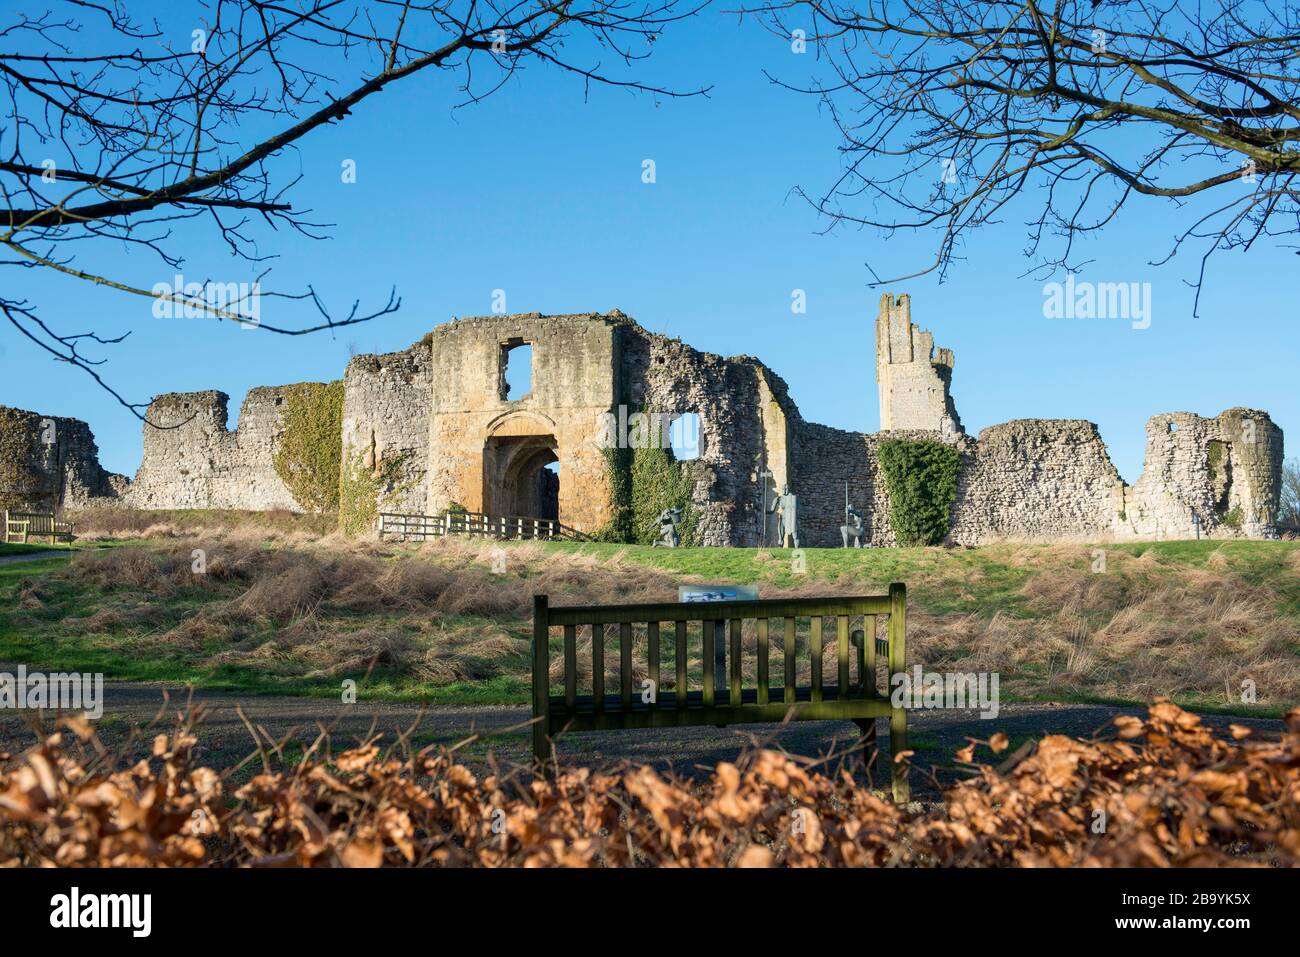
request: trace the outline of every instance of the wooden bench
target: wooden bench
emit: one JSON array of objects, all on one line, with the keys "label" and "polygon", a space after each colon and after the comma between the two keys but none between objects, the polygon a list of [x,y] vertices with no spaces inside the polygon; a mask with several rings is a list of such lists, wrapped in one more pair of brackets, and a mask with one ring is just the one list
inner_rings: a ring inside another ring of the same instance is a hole
[{"label": "wooden bench", "polygon": [[54,512],[30,512],[6,510],[3,514],[4,519],[5,543],[27,543],[30,537],[48,537],[52,545],[61,540],[72,543],[74,523],[58,521]]},{"label": "wooden bench", "polygon": [[[883,656],[890,676],[905,671],[906,629],[906,589],[894,582],[885,596],[551,608],[546,595],[535,596],[533,647],[533,753],[544,765],[552,756],[551,738],[561,732],[780,722],[790,720],[851,720],[858,724],[865,747],[874,748],[876,717],[889,717],[891,754],[906,750],[907,711],[891,706],[888,691],[879,691],[876,659]],[[619,684],[616,692],[605,692],[606,625],[618,625]],[[578,630],[592,634],[590,687],[578,687]],[[675,678],[672,691],[660,691],[661,642],[671,642]],[[891,763],[894,801],[902,803],[910,799],[906,764]],[[563,661],[562,694],[553,696],[549,688],[553,641]],[[831,635],[835,638],[834,686],[824,686],[823,644]],[[782,681],[771,687],[769,660],[774,640],[782,652]],[[634,647],[647,683],[633,687]],[[754,680],[746,686],[743,657],[755,657]],[[801,653],[808,659],[807,683],[799,682]],[[702,673],[688,674],[690,658],[699,657]],[[889,616],[882,638],[878,631],[879,616]],[[716,661],[725,656],[727,674],[720,674]],[[862,618],[862,628],[850,631],[853,618]],[[667,635],[661,635],[661,624],[670,623]],[[851,679],[851,663],[855,665],[857,680]]]}]

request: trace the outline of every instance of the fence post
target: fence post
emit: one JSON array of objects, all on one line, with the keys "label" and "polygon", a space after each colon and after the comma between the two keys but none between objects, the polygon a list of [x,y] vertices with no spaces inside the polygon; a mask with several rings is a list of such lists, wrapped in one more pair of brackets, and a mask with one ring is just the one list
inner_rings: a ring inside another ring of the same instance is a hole
[{"label": "fence post", "polygon": [[533,617],[533,752],[535,760],[544,764],[549,756],[549,648],[548,595],[535,595]]},{"label": "fence post", "polygon": [[[886,693],[891,694],[894,687],[893,676],[906,672],[906,589],[904,584],[896,582],[889,586],[890,612],[888,627],[889,650],[888,657],[889,686]],[[906,765],[897,761],[898,755],[907,748],[907,715],[905,707],[893,707],[890,712],[890,746],[892,790],[895,803],[904,805],[911,799]]]}]

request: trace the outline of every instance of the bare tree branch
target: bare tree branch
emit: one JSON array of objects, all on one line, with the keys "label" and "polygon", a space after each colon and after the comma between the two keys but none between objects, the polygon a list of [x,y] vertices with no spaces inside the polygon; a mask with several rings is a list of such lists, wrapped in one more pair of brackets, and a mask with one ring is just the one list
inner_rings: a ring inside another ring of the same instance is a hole
[{"label": "bare tree branch", "polygon": [[[119,4],[48,0],[50,11],[0,14],[0,247],[13,255],[0,266],[45,270],[217,319],[249,324],[245,300],[213,302],[206,296],[130,282],[80,262],[106,243],[142,247],[174,269],[185,261],[170,226],[202,215],[233,254],[252,264],[264,261],[251,228],[258,222],[320,239],[323,227],[295,208],[288,194],[299,177],[281,159],[308,141],[313,130],[339,122],[380,92],[424,72],[445,79],[467,105],[481,101],[532,64],[553,67],[592,83],[663,96],[701,96],[706,90],[676,91],[641,81],[634,72],[665,28],[701,9],[668,0],[180,0],[159,13],[166,21],[138,22]],[[11,326],[54,357],[82,369],[141,418],[146,404],[130,402],[106,385],[79,346],[118,344],[124,339],[60,333],[39,318],[30,303],[0,293],[0,309]],[[377,308],[352,307],[341,319],[333,315],[311,286],[301,293],[259,292],[308,310],[303,325],[255,323],[263,331],[296,336],[368,321],[400,308],[395,291]]]},{"label": "bare tree branch", "polygon": [[1207,193],[1224,199],[1207,217],[1191,209],[1196,225],[1174,237],[1165,261],[1192,239],[1205,246],[1196,282],[1198,303],[1206,258],[1216,250],[1250,248],[1260,236],[1293,241],[1300,228],[1300,7],[1294,0],[1197,2],[1193,0],[1016,0],[790,0],[750,8],[770,29],[787,38],[802,29],[831,74],[804,86],[774,79],[774,83],[814,95],[826,106],[842,134],[846,165],[839,179],[819,197],[802,194],[835,224],[879,227],[887,236],[900,229],[938,229],[940,236],[935,259],[916,272],[945,275],[971,231],[994,222],[1008,209],[1035,206],[1026,254],[1043,271],[1077,267],[1075,241],[1106,228],[1135,193],[1183,205]]}]

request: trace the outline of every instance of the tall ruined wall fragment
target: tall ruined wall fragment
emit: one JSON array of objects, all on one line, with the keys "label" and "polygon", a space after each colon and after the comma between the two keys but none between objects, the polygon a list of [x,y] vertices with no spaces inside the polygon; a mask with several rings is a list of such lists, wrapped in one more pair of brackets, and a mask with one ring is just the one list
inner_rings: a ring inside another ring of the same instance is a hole
[{"label": "tall ruined wall fragment", "polygon": [[380,355],[357,355],[349,363],[345,374],[341,463],[344,473],[363,473],[372,479],[375,509],[418,514],[424,511],[428,495],[429,457],[429,428],[432,370],[428,345],[422,341],[404,351]]},{"label": "tall ruined wall fragment", "polygon": [[951,434],[962,432],[961,422],[950,393],[954,356],[950,348],[936,351],[932,334],[915,326],[910,317],[910,296],[887,294],[881,297],[876,327],[876,369],[882,431],[921,430]]},{"label": "tall ruined wall fragment", "polygon": [[105,471],[100,465],[94,437],[86,421],[44,414],[0,405],[0,509],[54,510],[66,507],[77,508],[115,500],[128,489],[130,482],[126,477]]},{"label": "tall ruined wall fragment", "polygon": [[630,321],[620,328],[619,344],[623,382],[620,400],[653,412],[694,413],[698,418],[698,460],[690,467],[696,483],[691,502],[700,515],[699,542],[706,545],[757,545],[762,532],[762,472],[769,470],[768,495],[787,478],[788,429],[785,411],[785,383],[755,359],[748,357],[727,358],[698,351],[678,340],[650,333]]},{"label": "tall ruined wall fragment", "polygon": [[228,395],[218,391],[160,394],[150,405],[146,418],[160,427],[144,426],[144,458],[125,500],[132,507],[151,509],[197,508],[259,510],[300,508],[274,469],[273,458],[282,429],[280,410],[285,402],[284,387],[262,387],[249,390],[241,409],[236,431],[228,430]]}]

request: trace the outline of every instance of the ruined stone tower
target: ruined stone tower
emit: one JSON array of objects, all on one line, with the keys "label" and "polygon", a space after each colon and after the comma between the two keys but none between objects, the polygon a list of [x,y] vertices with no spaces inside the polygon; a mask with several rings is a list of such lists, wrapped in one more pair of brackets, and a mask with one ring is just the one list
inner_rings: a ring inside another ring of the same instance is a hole
[{"label": "ruined stone tower", "polygon": [[950,388],[954,358],[951,349],[939,349],[936,355],[932,334],[913,325],[910,318],[910,296],[887,293],[881,297],[876,334],[877,349],[876,366],[882,431],[909,430],[935,431],[951,435],[962,433],[962,427],[950,394]]}]

